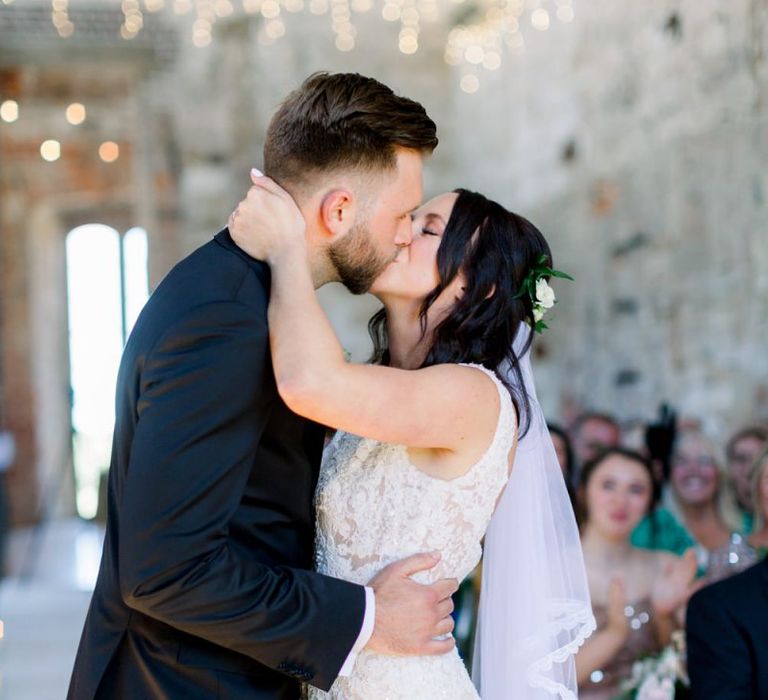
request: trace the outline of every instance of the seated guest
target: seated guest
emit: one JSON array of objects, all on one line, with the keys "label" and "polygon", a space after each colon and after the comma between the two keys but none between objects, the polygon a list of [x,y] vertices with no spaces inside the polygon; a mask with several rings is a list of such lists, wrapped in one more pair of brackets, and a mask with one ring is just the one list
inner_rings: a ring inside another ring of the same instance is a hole
[{"label": "seated guest", "polygon": [[[694,540],[675,516],[664,505],[658,504],[651,514],[642,520],[632,534],[631,542],[634,546],[648,549],[668,551],[681,555],[695,544]],[[675,412],[667,405],[661,405],[658,419],[645,428],[645,448],[654,470],[654,475],[659,489],[663,494],[668,488],[671,460],[677,429]]]},{"label": "seated guest", "polygon": [[553,443],[559,464],[565,480],[571,502],[574,503],[574,485],[573,481],[574,471],[574,459],[573,452],[569,437],[563,428],[556,424],[548,423],[547,427]]},{"label": "seated guest", "polygon": [[578,417],[570,429],[574,453],[576,472],[574,473],[575,485],[579,483],[579,473],[581,468],[585,463],[594,459],[605,449],[620,446],[621,430],[617,421],[608,414],[596,412],[586,412]]},{"label": "seated guest", "polygon": [[696,542],[698,561],[707,581],[712,582],[741,571],[756,561],[756,553],[747,543],[740,531],[741,523],[729,479],[723,469],[713,444],[697,429],[690,428],[678,434],[672,457],[669,496],[669,508]]},{"label": "seated guest", "polygon": [[571,483],[573,472],[574,455],[570,440],[564,429],[555,423],[548,423],[547,426],[554,445],[560,467],[567,482]]},{"label": "seated guest", "polygon": [[654,467],[658,482],[665,485],[669,478],[671,457],[677,432],[677,413],[670,405],[662,403],[660,407],[657,418],[646,426],[644,440],[646,452]]},{"label": "seated guest", "polygon": [[[633,532],[630,541],[633,546],[646,549],[668,551],[681,556],[696,543],[675,516],[658,502],[654,509],[645,517],[640,522]],[[676,414],[666,405],[661,405],[659,416],[655,422],[642,427],[642,436],[639,441],[642,445],[637,449],[651,462],[656,490],[661,494],[666,489],[669,475],[671,455],[676,429]],[[624,439],[626,447],[627,437],[625,431]]]},{"label": "seated guest", "polygon": [[764,558],[768,553],[768,447],[758,458],[753,468],[752,481],[752,486],[754,509],[754,526],[752,534],[748,539],[750,546],[757,550],[758,558]]},{"label": "seated guest", "polygon": [[737,575],[704,588],[691,597],[687,612],[687,662],[693,700],[765,700],[768,696],[768,581],[768,559],[763,559],[760,563]]},{"label": "seated guest", "polygon": [[743,519],[742,527],[745,533],[751,533],[753,514],[751,471],[756,461],[768,442],[768,431],[764,428],[755,426],[746,428],[739,431],[731,437],[727,444],[726,451],[727,470],[733,485],[737,504],[741,511]]},{"label": "seated guest", "polygon": [[643,657],[657,652],[668,643],[677,624],[675,614],[686,602],[696,571],[696,560],[692,550],[681,558],[665,552],[657,552],[635,548],[629,543],[630,534],[638,523],[653,508],[655,493],[651,465],[642,455],[614,447],[586,464],[582,472],[578,496],[583,549],[594,613],[598,624],[597,630],[585,643],[575,659],[581,700],[607,700],[619,694],[621,680],[630,677],[633,663]]}]

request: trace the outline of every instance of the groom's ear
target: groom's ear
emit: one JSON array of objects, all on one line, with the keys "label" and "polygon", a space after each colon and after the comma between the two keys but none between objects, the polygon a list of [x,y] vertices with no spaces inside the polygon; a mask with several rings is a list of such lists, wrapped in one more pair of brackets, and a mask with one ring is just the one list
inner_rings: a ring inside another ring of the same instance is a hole
[{"label": "groom's ear", "polygon": [[324,226],[332,237],[337,237],[346,234],[354,221],[356,202],[354,196],[350,190],[342,188],[338,188],[325,193],[321,203],[321,214]]}]

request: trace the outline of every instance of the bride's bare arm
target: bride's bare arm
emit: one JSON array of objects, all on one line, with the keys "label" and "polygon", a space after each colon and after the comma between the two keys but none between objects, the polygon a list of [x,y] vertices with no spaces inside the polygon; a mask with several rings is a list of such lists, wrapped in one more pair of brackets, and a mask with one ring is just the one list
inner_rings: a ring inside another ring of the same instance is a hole
[{"label": "bride's bare arm", "polygon": [[[275,189],[257,191],[242,202],[230,224],[234,240],[249,253],[268,262],[272,270],[272,286],[269,310],[269,324],[273,366],[279,394],[294,412],[326,425],[382,441],[417,447],[461,451],[491,444],[500,408],[497,389],[489,377],[476,369],[454,365],[440,365],[412,371],[379,366],[354,364],[345,361],[343,349],[316,297],[309,268],[303,226],[297,225],[295,204],[280,200],[289,196],[270,182]],[[274,221],[282,222],[281,232],[270,234],[260,228],[257,239],[247,233],[250,225],[272,226]]]}]

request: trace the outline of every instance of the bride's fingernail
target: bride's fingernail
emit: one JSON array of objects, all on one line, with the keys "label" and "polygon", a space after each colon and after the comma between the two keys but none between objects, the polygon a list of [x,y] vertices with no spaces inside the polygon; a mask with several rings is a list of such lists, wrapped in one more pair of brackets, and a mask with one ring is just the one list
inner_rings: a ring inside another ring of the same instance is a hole
[{"label": "bride's fingernail", "polygon": [[263,177],[263,173],[259,170],[256,168],[252,168],[250,172],[252,176],[257,177]]}]

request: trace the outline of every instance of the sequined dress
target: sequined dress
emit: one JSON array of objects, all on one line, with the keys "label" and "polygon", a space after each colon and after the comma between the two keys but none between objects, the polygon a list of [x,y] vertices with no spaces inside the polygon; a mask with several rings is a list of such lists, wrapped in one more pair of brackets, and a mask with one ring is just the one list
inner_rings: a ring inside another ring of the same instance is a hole
[{"label": "sequined dress", "polygon": [[[622,681],[630,678],[634,662],[647,656],[657,654],[660,650],[653,627],[650,598],[645,598],[625,607],[625,612],[630,624],[630,631],[624,646],[610,663],[592,673],[589,681],[579,685],[579,700],[610,700],[621,695],[620,685]],[[604,628],[608,621],[607,609],[600,605],[592,605],[598,631]]]},{"label": "sequined dress", "polygon": [[[317,531],[316,567],[319,572],[365,585],[373,576],[390,563],[416,553],[439,550],[443,558],[434,569],[414,575],[414,579],[425,584],[448,576],[461,581],[474,569],[481,556],[481,540],[487,528],[497,500],[508,478],[508,455],[516,435],[516,417],[510,394],[494,374],[483,367],[477,367],[493,379],[500,395],[500,413],[494,437],[484,456],[464,475],[449,481],[435,478],[416,468],[409,460],[406,446],[383,443],[339,431],[325,451],[316,496]],[[418,657],[385,656],[364,650],[360,653],[350,676],[338,678],[328,693],[310,687],[310,700],[475,700],[479,697],[456,649],[442,656]]]}]

